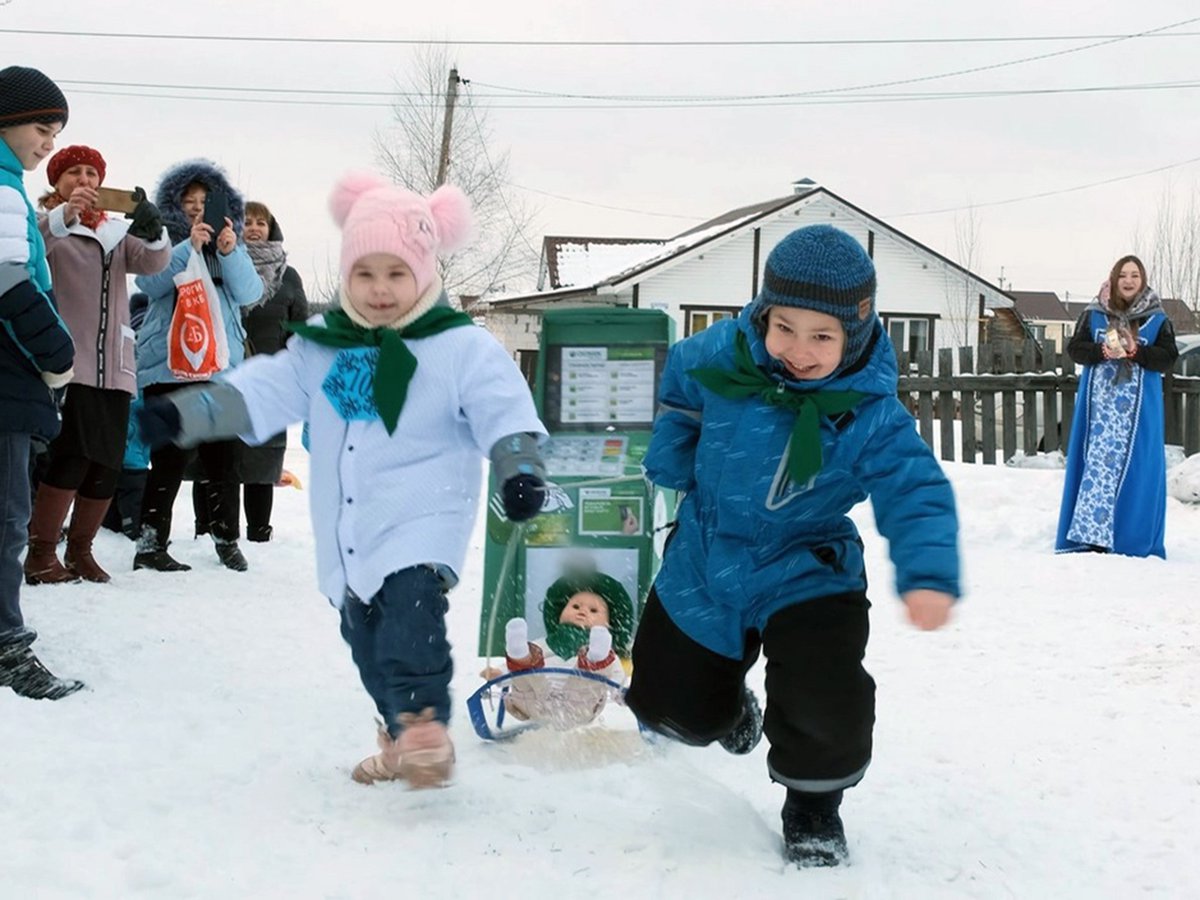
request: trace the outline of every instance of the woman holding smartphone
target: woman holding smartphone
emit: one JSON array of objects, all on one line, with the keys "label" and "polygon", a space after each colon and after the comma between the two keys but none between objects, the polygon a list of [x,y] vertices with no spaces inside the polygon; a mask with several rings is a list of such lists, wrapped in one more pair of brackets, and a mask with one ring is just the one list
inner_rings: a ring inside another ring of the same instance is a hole
[{"label": "woman holding smartphone", "polygon": [[[126,274],[154,274],[167,266],[171,249],[157,208],[140,193],[127,217],[111,215],[101,206],[99,190],[106,176],[106,161],[96,149],[81,145],[66,147],[51,157],[46,171],[52,188],[39,199],[38,222],[45,244],[59,310],[76,345],[74,375],[62,405],[62,430],[51,443],[31,515],[28,552],[24,564],[25,581],[30,584],[76,581],[107,582],[110,577],[92,556],[92,543],[113,497],[122,465],[131,400],[136,390],[136,370]],[[68,529],[65,565],[57,557],[57,543],[71,505],[75,508]]]},{"label": "woman holding smartphone", "polygon": [[[193,252],[200,253],[215,285],[228,346],[230,368],[243,362],[245,334],[241,309],[255,304],[263,294],[263,282],[239,237],[244,223],[244,201],[217,164],[202,159],[179,163],[163,174],[155,195],[173,245],[168,267],[157,274],[138,276],[137,287],[149,296],[148,309],[137,336],[137,383],[145,398],[167,394],[195,382],[178,378],[168,364],[168,335],[177,297],[174,277],[185,269]],[[212,535],[220,562],[231,570],[244,571],[249,567],[238,545],[240,527],[238,483],[235,470],[238,441],[234,439],[199,445],[194,452],[168,444],[153,451],[141,511],[141,528],[133,568],[172,572],[191,569],[167,553],[172,521],[172,509],[191,454],[197,451],[204,468]]]}]

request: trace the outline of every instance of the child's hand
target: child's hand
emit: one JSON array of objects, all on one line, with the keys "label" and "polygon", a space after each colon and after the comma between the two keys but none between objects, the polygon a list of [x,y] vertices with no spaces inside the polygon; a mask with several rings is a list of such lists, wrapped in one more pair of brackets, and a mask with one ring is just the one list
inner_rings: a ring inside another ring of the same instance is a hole
[{"label": "child's hand", "polygon": [[910,622],[919,629],[928,631],[937,629],[948,621],[953,599],[949,594],[927,589],[918,589],[906,592],[902,598],[906,605]]}]

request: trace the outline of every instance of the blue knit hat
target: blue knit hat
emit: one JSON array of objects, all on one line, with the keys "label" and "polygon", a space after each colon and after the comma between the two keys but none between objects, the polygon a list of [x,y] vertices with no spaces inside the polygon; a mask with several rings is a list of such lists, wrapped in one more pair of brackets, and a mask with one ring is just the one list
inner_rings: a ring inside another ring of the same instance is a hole
[{"label": "blue knit hat", "polygon": [[[846,369],[858,361],[869,343],[876,321],[874,302],[876,289],[876,278],[874,264],[859,242],[842,230],[829,225],[812,225],[795,230],[774,247],[767,259],[762,288],[752,305],[752,317],[759,330],[765,330],[767,309],[774,305],[804,308],[834,316],[841,322],[846,334],[846,345],[839,371]],[[859,304],[864,299],[870,299],[870,314],[860,319]]]}]

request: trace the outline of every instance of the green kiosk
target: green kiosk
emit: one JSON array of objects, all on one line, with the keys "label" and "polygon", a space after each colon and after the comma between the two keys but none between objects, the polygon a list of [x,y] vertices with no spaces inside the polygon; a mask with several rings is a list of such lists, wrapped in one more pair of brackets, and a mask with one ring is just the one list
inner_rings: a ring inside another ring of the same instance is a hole
[{"label": "green kiosk", "polygon": [[504,624],[517,615],[527,619],[531,641],[545,637],[542,608],[552,587],[563,578],[589,572],[615,580],[627,594],[635,624],[661,558],[666,523],[673,512],[674,496],[646,483],[640,467],[650,439],[658,389],[673,331],[671,319],[662,311],[621,308],[592,308],[547,311],[543,319],[533,398],[551,439],[543,449],[550,486],[543,510],[520,531],[502,515],[495,483],[490,482],[479,654],[504,657]]}]

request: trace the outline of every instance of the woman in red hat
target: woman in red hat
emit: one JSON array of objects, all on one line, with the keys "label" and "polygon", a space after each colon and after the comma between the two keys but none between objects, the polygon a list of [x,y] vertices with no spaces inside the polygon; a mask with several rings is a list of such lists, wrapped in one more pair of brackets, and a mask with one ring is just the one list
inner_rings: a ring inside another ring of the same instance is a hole
[{"label": "woman in red hat", "polygon": [[[96,149],[76,144],[62,149],[50,159],[47,171],[51,189],[40,198],[39,227],[45,242],[59,310],[76,343],[75,367],[62,410],[62,430],[49,447],[48,460],[37,491],[29,529],[29,548],[24,565],[25,581],[32,584],[85,580],[106,583],[110,577],[93,559],[92,542],[114,494],[123,459],[130,405],[136,390],[135,342],[130,316],[126,274],[149,274],[161,271],[169,261],[170,249],[157,208],[144,197],[128,217],[111,216],[98,206],[98,191],[106,175],[106,161]],[[57,557],[56,545],[71,504],[75,506],[69,529],[64,565]]]}]

